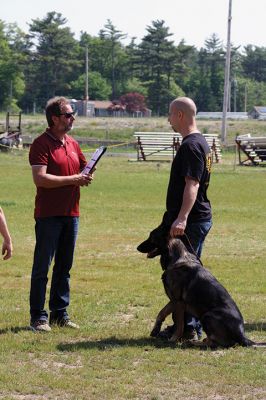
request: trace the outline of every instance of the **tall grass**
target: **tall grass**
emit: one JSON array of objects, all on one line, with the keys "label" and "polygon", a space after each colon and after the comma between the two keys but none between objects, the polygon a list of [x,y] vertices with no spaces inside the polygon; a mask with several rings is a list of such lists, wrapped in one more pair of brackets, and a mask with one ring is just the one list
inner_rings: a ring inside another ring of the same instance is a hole
[{"label": "tall grass", "polygon": [[[34,240],[34,227],[33,212],[35,189],[33,185],[26,151],[9,154],[0,153],[1,177],[0,203],[5,212],[14,242],[14,257],[7,262],[0,261],[0,315],[0,399],[150,399],[266,399],[265,350],[236,347],[228,350],[204,351],[193,349],[183,349],[148,337],[157,311],[167,302],[161,282],[159,260],[148,260],[136,251],[136,247],[160,221],[165,205],[165,194],[169,177],[170,163],[135,163],[121,157],[116,158],[105,156],[99,164],[93,185],[81,190],[81,208],[80,229],[71,281],[71,296],[70,317],[82,326],[79,331],[55,328],[48,334],[35,334],[27,330],[29,322],[29,288]],[[202,261],[227,288],[235,299],[245,318],[247,334],[252,340],[265,341],[265,302],[266,298],[265,277],[266,227],[265,208],[266,189],[264,168],[233,167],[233,154],[227,153],[221,165],[214,165],[209,194],[213,207],[214,225],[206,241]]]}]

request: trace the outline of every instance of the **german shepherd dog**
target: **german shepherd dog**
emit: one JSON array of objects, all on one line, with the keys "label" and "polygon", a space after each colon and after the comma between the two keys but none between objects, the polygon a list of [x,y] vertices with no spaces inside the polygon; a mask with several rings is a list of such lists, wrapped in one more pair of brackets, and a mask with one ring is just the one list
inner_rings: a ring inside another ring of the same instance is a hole
[{"label": "german shepherd dog", "polygon": [[154,326],[151,332],[151,336],[155,337],[159,334],[163,322],[169,314],[174,313],[176,319],[174,324],[175,329],[169,341],[174,342],[182,340],[184,328],[184,313],[188,312],[199,319],[206,334],[207,338],[202,342],[191,342],[192,345],[214,348],[221,347],[227,348],[237,345],[246,346],[265,345],[265,343],[256,344],[245,336],[244,329],[244,322],[241,313],[236,304],[228,292],[208,270],[204,268],[196,256],[190,253],[180,239],[168,239],[166,235],[163,239],[158,231],[155,229],[150,235],[148,239],[141,243],[136,249],[143,253],[147,253],[147,258],[153,258],[160,254],[160,260],[163,271],[162,278],[165,291],[170,300],[168,304],[159,312]]}]

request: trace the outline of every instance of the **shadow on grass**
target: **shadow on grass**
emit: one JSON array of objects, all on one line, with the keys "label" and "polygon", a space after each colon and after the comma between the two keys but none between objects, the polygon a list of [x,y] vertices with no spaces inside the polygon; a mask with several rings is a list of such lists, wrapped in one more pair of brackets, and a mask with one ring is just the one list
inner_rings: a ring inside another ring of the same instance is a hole
[{"label": "shadow on grass", "polygon": [[211,348],[207,346],[202,342],[194,342],[172,343],[166,340],[157,338],[149,338],[125,339],[119,339],[114,336],[105,339],[92,341],[83,341],[68,343],[60,343],[57,347],[58,350],[64,352],[75,352],[81,350],[86,350],[97,349],[101,351],[109,351],[113,349],[124,347],[135,347],[142,348],[146,351],[149,351],[153,347],[157,349],[162,349],[169,348],[183,350],[189,349],[199,351],[214,351],[221,350],[221,348]]},{"label": "shadow on grass", "polygon": [[[128,338],[122,339],[113,336],[100,340],[88,340],[80,341],[69,343],[60,343],[57,347],[59,351],[63,351],[72,352],[79,350],[86,349],[84,350],[97,349],[103,351],[107,351],[113,348],[126,347],[136,347],[143,348],[148,351],[148,348],[153,347],[158,349],[163,348],[183,349],[190,348],[201,350],[208,349],[204,346],[192,346],[188,343],[178,344],[174,344],[162,339],[158,339],[144,337],[133,339]],[[245,332],[258,331],[266,331],[266,322],[256,322],[254,323],[245,323]]]},{"label": "shadow on grass", "polygon": [[[58,347],[62,350],[67,350],[71,351],[71,348],[94,348],[105,349],[105,347],[120,346],[135,346],[139,347],[152,346],[157,348],[172,347],[177,347],[166,340],[160,339],[155,339],[147,337],[134,339],[119,339],[115,337],[111,337],[98,341],[88,341],[80,342],[69,344],[61,344],[58,346],[65,346],[65,349]],[[249,323],[245,323],[244,327],[246,332],[259,331],[266,331],[266,322],[251,322]],[[17,326],[13,327],[8,327],[0,330],[0,335],[6,334],[9,332],[15,333],[19,333],[25,331],[29,331],[31,330],[29,326]],[[69,346],[69,349],[66,348]]]},{"label": "shadow on grass", "polygon": [[[134,347],[143,348],[146,352],[152,347],[159,349],[169,348],[182,350],[191,349],[201,351],[211,351],[224,350],[225,348],[220,347],[216,348],[212,348],[208,347],[202,342],[195,342],[171,343],[166,340],[158,339],[141,338],[131,339],[120,339],[113,336],[108,338],[100,340],[83,341],[79,341],[70,343],[60,343],[57,347],[58,350],[64,352],[75,352],[81,350],[86,350],[97,349],[101,351],[108,351],[122,347]],[[265,342],[259,344],[266,346]]]},{"label": "shadow on grass", "polygon": [[10,327],[2,329],[0,329],[0,335],[6,334],[10,332],[14,333],[18,333],[24,331],[29,331],[31,330],[29,326],[18,326],[16,327]]},{"label": "shadow on grass", "polygon": [[148,347],[163,348],[173,348],[180,347],[175,344],[170,343],[170,342],[158,339],[147,338],[143,338],[129,339],[128,338],[122,339],[117,338],[114,336],[108,338],[100,340],[94,340],[80,341],[69,343],[61,343],[57,346],[58,350],[71,352],[83,349],[87,350],[94,349],[103,350],[101,351],[111,350],[112,348],[127,347],[137,347],[142,348]]}]

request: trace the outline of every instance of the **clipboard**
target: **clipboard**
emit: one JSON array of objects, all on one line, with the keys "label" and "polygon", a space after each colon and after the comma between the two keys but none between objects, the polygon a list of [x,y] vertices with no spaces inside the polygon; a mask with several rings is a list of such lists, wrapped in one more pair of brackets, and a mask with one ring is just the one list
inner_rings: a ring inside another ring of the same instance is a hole
[{"label": "clipboard", "polygon": [[94,152],[90,160],[82,171],[81,173],[83,174],[87,174],[91,172],[98,162],[104,153],[106,152],[107,148],[106,146],[101,146]]}]

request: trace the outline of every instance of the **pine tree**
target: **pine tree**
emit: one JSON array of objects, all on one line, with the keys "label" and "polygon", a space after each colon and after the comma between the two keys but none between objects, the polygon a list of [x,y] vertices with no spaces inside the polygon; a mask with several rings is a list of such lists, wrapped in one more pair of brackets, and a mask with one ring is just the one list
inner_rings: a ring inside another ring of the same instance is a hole
[{"label": "pine tree", "polygon": [[49,98],[58,95],[68,95],[70,87],[69,81],[76,77],[75,71],[81,62],[78,57],[79,51],[78,44],[73,35],[68,27],[63,27],[67,21],[60,13],[50,12],[42,20],[38,19],[32,21],[30,25],[30,32],[34,49],[32,57],[32,61],[35,65],[35,81],[36,83],[34,88],[38,102],[43,106]]},{"label": "pine tree", "polygon": [[152,21],[152,25],[147,27],[147,35],[143,38],[139,47],[138,56],[139,76],[142,81],[146,82],[146,86],[148,87],[149,96],[148,101],[149,105],[157,115],[165,114],[168,109],[169,103],[172,99],[170,95],[170,83],[171,77],[174,67],[176,56],[175,48],[172,41],[169,40],[173,33],[169,33],[169,28],[165,26],[165,22],[162,20]]}]

